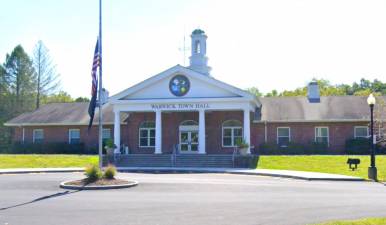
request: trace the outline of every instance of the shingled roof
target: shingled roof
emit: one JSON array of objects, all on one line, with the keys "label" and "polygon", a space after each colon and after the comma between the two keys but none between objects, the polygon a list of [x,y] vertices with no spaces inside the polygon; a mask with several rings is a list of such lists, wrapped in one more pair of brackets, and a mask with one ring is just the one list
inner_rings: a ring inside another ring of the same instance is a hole
[{"label": "shingled roof", "polygon": [[[6,126],[18,126],[41,125],[88,125],[89,121],[88,109],[89,103],[87,102],[81,102],[79,103],[53,103],[42,106],[38,109],[34,111],[30,112],[24,113],[10,120],[5,123]],[[103,107],[103,124],[113,124],[114,118],[114,114],[112,110],[112,106],[107,104],[107,105]],[[99,114],[96,108],[94,120],[94,124],[98,124],[98,119]],[[126,119],[127,115],[121,113],[121,123]]]},{"label": "shingled roof", "polygon": [[[327,96],[323,97],[320,97],[320,102],[311,103],[307,97],[263,97],[259,99],[262,104],[260,118],[258,118],[254,121],[300,122],[325,121],[325,122],[342,121],[369,121],[370,118],[369,107],[367,103],[367,97],[363,96]],[[377,99],[386,102],[386,96],[377,97]]]},{"label": "shingled roof", "polygon": [[[254,122],[261,122],[265,121],[272,122],[328,122],[361,121],[369,121],[369,108],[366,101],[367,97],[359,96],[329,96],[320,98],[320,102],[314,103],[309,102],[308,97],[268,97],[258,98],[263,106],[257,113]],[[88,113],[88,102],[82,103],[54,103],[45,105],[34,111],[22,114],[8,121],[5,126],[22,126],[45,125],[88,125],[89,118]],[[103,124],[113,124],[114,116],[111,105],[106,105],[103,110]],[[121,123],[127,118],[127,114],[121,113]],[[386,96],[376,98],[386,102]],[[95,118],[98,118],[98,110],[96,110]],[[95,119],[93,124],[97,124],[97,119]]]}]

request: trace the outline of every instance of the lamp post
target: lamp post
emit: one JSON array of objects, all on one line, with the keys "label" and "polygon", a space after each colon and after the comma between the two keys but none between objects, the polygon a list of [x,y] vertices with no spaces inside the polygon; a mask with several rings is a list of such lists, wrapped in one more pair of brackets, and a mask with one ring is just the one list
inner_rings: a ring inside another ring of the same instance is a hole
[{"label": "lamp post", "polygon": [[368,178],[372,180],[377,181],[377,169],[375,165],[375,148],[374,129],[373,112],[375,103],[376,105],[376,100],[372,93],[371,93],[367,99],[367,102],[370,107],[370,119],[371,117],[370,123],[370,127],[371,145],[371,164],[369,168],[368,169]]}]

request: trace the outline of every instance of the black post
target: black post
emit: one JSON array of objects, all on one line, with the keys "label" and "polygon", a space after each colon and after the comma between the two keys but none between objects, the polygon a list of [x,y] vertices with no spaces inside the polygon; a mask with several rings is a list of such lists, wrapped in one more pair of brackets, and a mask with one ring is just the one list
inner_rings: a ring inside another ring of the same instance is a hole
[{"label": "black post", "polygon": [[375,152],[374,133],[374,127],[373,114],[374,104],[370,104],[370,119],[371,117],[370,126],[371,145],[371,164],[369,168],[368,169],[368,178],[373,180],[376,181],[377,181],[377,169],[375,163]]}]

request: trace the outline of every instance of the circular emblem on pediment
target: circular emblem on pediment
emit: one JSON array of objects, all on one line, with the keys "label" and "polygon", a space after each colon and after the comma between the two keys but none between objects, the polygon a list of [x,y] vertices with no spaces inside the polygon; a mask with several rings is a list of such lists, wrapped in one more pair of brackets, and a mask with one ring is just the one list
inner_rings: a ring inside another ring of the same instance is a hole
[{"label": "circular emblem on pediment", "polygon": [[176,96],[183,96],[188,93],[188,92],[190,88],[190,82],[188,78],[186,76],[182,75],[176,75],[170,80],[169,85],[169,89],[172,94]]}]

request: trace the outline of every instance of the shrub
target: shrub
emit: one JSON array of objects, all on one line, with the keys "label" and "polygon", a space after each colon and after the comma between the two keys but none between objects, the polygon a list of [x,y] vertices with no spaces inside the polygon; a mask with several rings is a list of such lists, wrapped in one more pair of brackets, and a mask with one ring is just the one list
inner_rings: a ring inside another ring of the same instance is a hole
[{"label": "shrub", "polygon": [[305,153],[308,154],[327,154],[328,152],[328,144],[326,143],[311,142],[307,147]]},{"label": "shrub", "polygon": [[365,138],[357,138],[355,139],[350,139],[346,140],[345,145],[345,149],[347,154],[368,154],[371,147],[371,143],[369,139]]},{"label": "shrub", "polygon": [[117,172],[116,168],[112,165],[107,165],[109,166],[105,169],[104,174],[104,176],[103,177],[107,179],[114,179],[115,176]]},{"label": "shrub", "polygon": [[60,142],[50,143],[27,143],[15,142],[12,147],[12,151],[8,152],[14,154],[80,154],[84,153],[84,145],[83,143],[75,144],[64,143]]},{"label": "shrub", "polygon": [[89,165],[91,166],[86,167],[85,171],[85,175],[88,182],[93,182],[101,178],[102,178],[102,173],[98,166],[94,165]]},{"label": "shrub", "polygon": [[258,153],[260,154],[267,155],[278,155],[283,154],[288,155],[305,154],[305,146],[301,144],[291,142],[286,146],[280,146],[275,143],[264,143],[260,145]]}]

